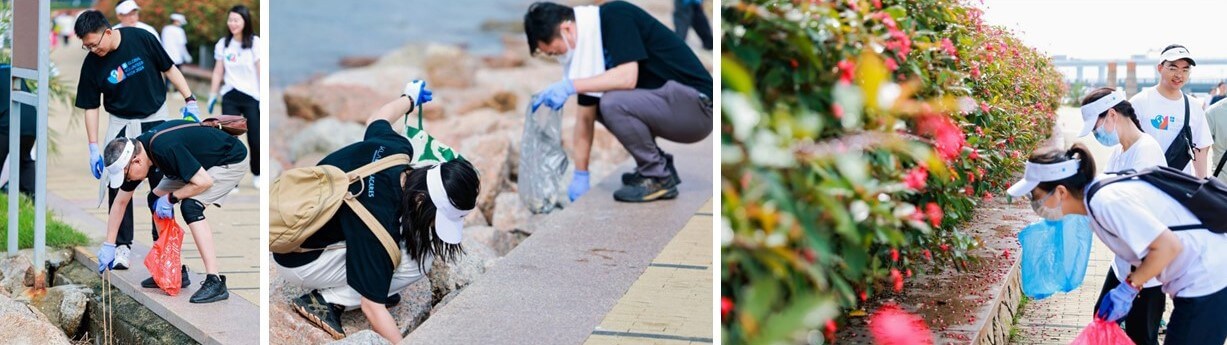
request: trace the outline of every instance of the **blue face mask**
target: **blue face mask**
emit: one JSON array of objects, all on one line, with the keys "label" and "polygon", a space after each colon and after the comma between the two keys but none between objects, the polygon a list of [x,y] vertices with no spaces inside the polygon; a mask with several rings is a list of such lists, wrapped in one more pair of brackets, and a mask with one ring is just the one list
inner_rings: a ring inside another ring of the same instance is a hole
[{"label": "blue face mask", "polygon": [[1106,129],[1104,125],[1099,128],[1094,130],[1094,135],[1097,141],[1103,145],[1109,147],[1117,145],[1120,143],[1119,134],[1114,131],[1109,133]]}]

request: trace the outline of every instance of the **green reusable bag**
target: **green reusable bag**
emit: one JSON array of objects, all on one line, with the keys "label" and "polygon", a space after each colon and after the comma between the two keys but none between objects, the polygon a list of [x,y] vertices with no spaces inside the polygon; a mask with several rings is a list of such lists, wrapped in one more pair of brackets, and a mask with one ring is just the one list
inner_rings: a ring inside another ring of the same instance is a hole
[{"label": "green reusable bag", "polygon": [[422,105],[417,105],[417,126],[413,127],[408,122],[408,116],[404,116],[405,134],[414,148],[413,157],[411,157],[411,166],[415,167],[436,165],[462,157],[459,153],[431,136],[424,129],[423,124]]}]

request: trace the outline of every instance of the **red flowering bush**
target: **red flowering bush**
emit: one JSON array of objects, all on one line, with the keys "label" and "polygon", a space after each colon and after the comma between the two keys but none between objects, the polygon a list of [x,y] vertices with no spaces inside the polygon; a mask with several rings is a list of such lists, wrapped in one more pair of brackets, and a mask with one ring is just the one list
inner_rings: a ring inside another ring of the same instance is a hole
[{"label": "red flowering bush", "polygon": [[771,343],[834,334],[846,312],[864,313],[863,305],[870,297],[904,291],[913,274],[964,268],[977,259],[967,254],[978,242],[960,230],[978,205],[999,192],[1021,172],[1020,155],[1050,134],[1055,110],[1064,92],[1062,79],[1047,58],[1022,44],[1007,31],[980,23],[980,10],[956,0],[882,1],[877,0],[811,1],[727,0],[722,4],[723,21],[721,163],[722,233],[722,334],[731,343]]}]

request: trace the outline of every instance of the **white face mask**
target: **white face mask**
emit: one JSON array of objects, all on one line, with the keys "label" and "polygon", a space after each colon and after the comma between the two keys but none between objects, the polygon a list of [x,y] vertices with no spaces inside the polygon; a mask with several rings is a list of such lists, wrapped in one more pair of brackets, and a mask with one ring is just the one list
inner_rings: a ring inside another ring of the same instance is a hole
[{"label": "white face mask", "polygon": [[1050,208],[1044,205],[1044,204],[1047,199],[1055,194],[1055,188],[1054,191],[1041,199],[1031,201],[1031,207],[1038,215],[1047,220],[1054,221],[1063,217],[1061,204],[1062,200],[1058,199],[1057,206]]},{"label": "white face mask", "polygon": [[566,53],[555,56],[555,57],[559,63],[565,65],[569,65],[573,57],[574,52],[570,45],[569,41],[566,34],[560,32],[560,36],[561,36],[567,48]]}]

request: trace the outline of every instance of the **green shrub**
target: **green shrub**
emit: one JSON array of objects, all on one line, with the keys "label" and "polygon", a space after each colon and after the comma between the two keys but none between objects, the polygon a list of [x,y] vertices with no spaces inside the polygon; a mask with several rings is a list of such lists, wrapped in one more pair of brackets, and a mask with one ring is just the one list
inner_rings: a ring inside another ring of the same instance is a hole
[{"label": "green shrub", "polygon": [[[226,23],[230,8],[236,5],[245,5],[250,9],[253,28],[256,35],[260,35],[259,25],[260,11],[259,1],[248,0],[136,0],[140,8],[140,17],[141,21],[155,28],[160,34],[162,27],[171,23],[169,16],[173,13],[183,13],[189,22],[184,28],[187,35],[189,52],[195,57],[197,61],[201,61],[196,48],[200,45],[205,45],[211,49],[215,43],[229,32]],[[99,0],[95,3],[94,8],[107,15],[112,24],[118,24],[119,20],[115,13],[115,7],[121,0]]]},{"label": "green shrub", "polygon": [[911,276],[935,268],[964,269],[977,258],[967,255],[979,242],[959,229],[970,218],[978,203],[991,198],[1019,176],[1023,155],[1051,133],[1055,110],[1065,92],[1063,81],[1047,57],[1024,45],[1005,30],[980,23],[980,10],[955,0],[891,1],[729,1],[722,5],[723,23],[721,161],[722,235],[722,334],[729,343],[771,343],[815,336],[812,330],[834,331],[843,313],[854,311],[871,296],[902,290]]},{"label": "green shrub", "polygon": [[[77,231],[70,226],[60,221],[49,212],[46,225],[45,242],[48,247],[65,248],[76,246],[88,245],[91,241],[86,235]],[[34,234],[34,208],[30,199],[23,195],[19,199],[19,221],[18,226],[21,230],[18,234],[18,245],[20,249],[33,248]],[[0,193],[0,251],[6,250],[8,241],[8,193]]]}]

